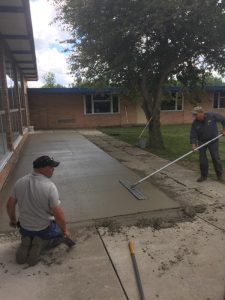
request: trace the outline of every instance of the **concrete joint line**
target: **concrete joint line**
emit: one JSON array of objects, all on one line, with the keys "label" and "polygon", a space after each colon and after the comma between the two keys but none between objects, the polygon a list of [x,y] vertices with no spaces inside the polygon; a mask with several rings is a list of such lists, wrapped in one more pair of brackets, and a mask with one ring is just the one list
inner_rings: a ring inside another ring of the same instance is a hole
[{"label": "concrete joint line", "polygon": [[110,255],[108,250],[100,233],[97,227],[95,227],[101,241],[108,257],[113,268],[119,282],[122,289],[127,300],[129,300],[129,298],[126,291],[120,278],[117,270]]},{"label": "concrete joint line", "polygon": [[167,173],[161,172],[160,175],[163,175],[176,183],[185,187],[187,187],[187,185],[186,185],[173,177],[169,176]]},{"label": "concrete joint line", "polygon": [[197,219],[198,218],[210,225],[223,232],[224,234],[225,232],[225,228],[220,227],[203,218],[197,215]]},{"label": "concrete joint line", "polygon": [[214,199],[214,197],[204,193],[204,192],[201,191],[197,188],[191,188],[189,189],[199,193],[201,195],[202,195],[211,199]]}]

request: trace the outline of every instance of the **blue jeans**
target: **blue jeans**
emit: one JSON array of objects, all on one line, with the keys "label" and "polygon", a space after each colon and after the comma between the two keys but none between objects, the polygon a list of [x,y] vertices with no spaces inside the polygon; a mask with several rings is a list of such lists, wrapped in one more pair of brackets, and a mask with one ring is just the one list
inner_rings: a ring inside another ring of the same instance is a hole
[{"label": "blue jeans", "polygon": [[22,236],[28,236],[32,237],[37,236],[44,239],[51,239],[61,237],[63,236],[63,232],[62,231],[55,221],[51,221],[50,225],[45,229],[40,231],[33,231],[27,230],[23,228],[20,225],[20,232]]}]

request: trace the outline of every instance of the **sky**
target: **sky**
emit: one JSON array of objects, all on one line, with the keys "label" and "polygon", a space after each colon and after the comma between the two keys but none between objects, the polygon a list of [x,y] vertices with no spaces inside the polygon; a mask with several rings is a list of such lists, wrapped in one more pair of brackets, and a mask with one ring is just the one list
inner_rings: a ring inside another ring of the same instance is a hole
[{"label": "sky", "polygon": [[73,77],[69,73],[69,68],[67,62],[66,55],[63,51],[64,47],[59,42],[69,37],[69,34],[60,28],[59,24],[51,24],[56,14],[54,7],[49,1],[45,0],[31,0],[30,3],[33,31],[35,45],[37,64],[38,74],[39,80],[35,82],[28,82],[28,87],[39,87],[43,85],[43,75],[49,72],[53,72],[56,78],[56,82],[65,86],[67,86],[73,82]]}]

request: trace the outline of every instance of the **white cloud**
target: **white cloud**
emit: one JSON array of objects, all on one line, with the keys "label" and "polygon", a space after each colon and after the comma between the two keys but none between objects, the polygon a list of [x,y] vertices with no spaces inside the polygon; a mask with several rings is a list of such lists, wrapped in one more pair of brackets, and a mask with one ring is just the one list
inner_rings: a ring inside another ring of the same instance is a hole
[{"label": "white cloud", "polygon": [[67,85],[73,81],[72,75],[69,75],[69,69],[68,65],[66,61],[66,55],[61,50],[63,45],[59,45],[59,41],[63,41],[69,37],[69,34],[61,29],[59,25],[52,23],[56,14],[55,9],[48,1],[44,0],[32,0],[30,3],[34,37],[38,72],[39,77],[39,81],[35,82],[28,82],[29,87],[40,87],[43,83],[42,79],[43,75],[50,71],[55,74],[57,83],[59,83],[63,85]]}]

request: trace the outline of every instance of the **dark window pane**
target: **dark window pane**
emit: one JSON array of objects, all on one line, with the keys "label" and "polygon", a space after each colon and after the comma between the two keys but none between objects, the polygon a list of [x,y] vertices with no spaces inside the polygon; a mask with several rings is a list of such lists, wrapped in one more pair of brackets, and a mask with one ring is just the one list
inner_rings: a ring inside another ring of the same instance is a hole
[{"label": "dark window pane", "polygon": [[225,98],[221,99],[220,100],[220,107],[218,108],[225,108]]},{"label": "dark window pane", "polygon": [[111,102],[109,101],[94,101],[94,113],[110,113],[111,111]]},{"label": "dark window pane", "polygon": [[91,95],[86,95],[86,114],[91,114],[92,112],[92,104]]},{"label": "dark window pane", "polygon": [[20,112],[18,111],[14,111],[12,112],[11,113],[11,120],[13,135],[13,140],[15,141],[18,136],[19,136],[19,124]]},{"label": "dark window pane", "polygon": [[178,111],[183,110],[183,104],[182,106],[183,103],[182,98],[178,98],[180,99],[177,99],[177,109]]},{"label": "dark window pane", "polygon": [[0,111],[3,111],[3,105],[2,94],[2,90],[0,85]]},{"label": "dark window pane", "polygon": [[113,96],[113,113],[118,113],[119,111],[119,105],[118,96]]},{"label": "dark window pane", "polygon": [[8,151],[7,147],[6,134],[5,117],[5,115],[4,114],[0,114],[0,161],[3,158],[4,154]]},{"label": "dark window pane", "polygon": [[182,110],[183,109],[183,105],[182,94],[180,93],[171,93],[173,94],[169,95],[167,99],[162,100],[161,105],[161,110],[178,111]]},{"label": "dark window pane", "polygon": [[175,100],[171,99],[172,100],[166,100],[162,101],[161,106],[161,110],[175,110]]},{"label": "dark window pane", "polygon": [[110,96],[107,94],[95,94],[97,95],[93,95],[93,100],[110,100]]},{"label": "dark window pane", "polygon": [[218,108],[218,103],[219,93],[217,92],[215,92],[214,95],[213,108]]}]

